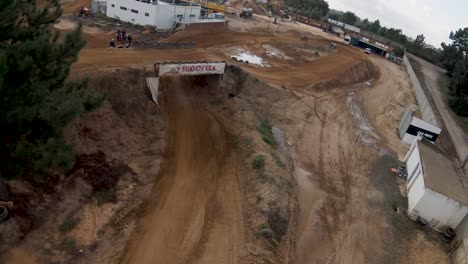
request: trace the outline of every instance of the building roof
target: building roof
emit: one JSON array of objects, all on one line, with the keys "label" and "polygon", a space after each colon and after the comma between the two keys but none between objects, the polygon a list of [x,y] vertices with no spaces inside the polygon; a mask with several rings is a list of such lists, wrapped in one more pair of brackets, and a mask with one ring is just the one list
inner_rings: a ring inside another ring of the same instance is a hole
[{"label": "building roof", "polygon": [[381,50],[385,51],[389,50],[387,48],[379,46],[375,44],[368,41],[366,41],[362,39],[360,39],[360,43],[361,42],[374,47]]},{"label": "building roof", "polygon": [[428,140],[424,138],[422,140],[417,142],[417,144],[420,154],[425,186],[430,189],[446,196],[468,207],[468,194],[464,187],[458,174],[455,165],[449,157],[437,147]]},{"label": "building roof", "polygon": [[334,32],[338,34],[344,34],[345,33],[341,28],[334,26],[332,26],[333,33]]}]

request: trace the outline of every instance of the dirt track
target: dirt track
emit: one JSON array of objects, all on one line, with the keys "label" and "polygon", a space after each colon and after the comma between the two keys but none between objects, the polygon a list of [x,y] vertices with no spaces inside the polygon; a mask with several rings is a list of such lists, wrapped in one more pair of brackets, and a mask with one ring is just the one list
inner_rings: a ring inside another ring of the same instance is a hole
[{"label": "dirt track", "polygon": [[172,78],[163,84],[168,91],[168,107],[170,120],[169,129],[169,158],[167,168],[155,185],[151,202],[146,210],[148,214],[143,216],[143,228],[136,236],[123,263],[239,263],[238,256],[239,249],[245,246],[241,200],[236,171],[236,154],[232,151],[228,137],[222,126],[199,102],[203,97],[196,94],[187,79]]},{"label": "dirt track", "polygon": [[[116,77],[123,68],[151,68],[156,61],[206,61],[225,60],[230,64],[238,65],[254,79],[238,98],[223,99],[228,112],[222,118],[206,109],[208,103],[202,89],[194,87],[187,78],[171,78],[161,82],[167,93],[166,103],[169,116],[168,132],[169,138],[166,165],[159,175],[147,202],[135,221],[137,227],[125,249],[114,249],[108,236],[108,248],[100,251],[112,256],[122,256],[121,263],[248,263],[249,247],[253,244],[262,250],[271,250],[278,261],[283,256],[263,243],[256,235],[258,220],[244,217],[244,209],[261,211],[256,207],[244,208],[245,196],[250,195],[255,205],[255,195],[243,189],[251,187],[239,183],[240,175],[252,169],[240,163],[252,155],[241,156],[240,150],[234,148],[221,120],[228,122],[232,130],[239,128],[245,129],[236,133],[255,134],[259,141],[252,144],[254,151],[263,150],[258,146],[264,143],[258,134],[253,117],[260,114],[275,121],[274,125],[283,128],[288,142],[293,142],[298,190],[298,203],[297,214],[289,224],[293,246],[282,254],[291,256],[289,263],[381,263],[393,261],[396,254],[386,252],[389,243],[395,241],[385,217],[391,209],[385,203],[387,198],[371,184],[374,177],[389,185],[396,183],[384,173],[371,174],[371,165],[385,147],[403,153],[406,149],[392,132],[401,109],[413,101],[405,96],[410,94],[408,80],[402,69],[382,59],[369,59],[384,72],[374,86],[368,87],[361,83],[379,76],[372,68],[368,58],[360,50],[339,44],[336,52],[324,54],[309,62],[302,59],[314,55],[296,53],[297,57],[290,61],[267,57],[262,48],[264,44],[282,46],[285,53],[289,43],[306,46],[300,39],[300,31],[290,31],[274,34],[265,32],[241,33],[227,30],[222,32],[178,32],[166,41],[195,41],[197,48],[165,50],[132,48],[128,49],[106,49],[108,33],[96,34],[85,28],[85,38],[91,42],[80,54],[79,61],[73,67],[73,77],[88,76],[96,71],[109,72]],[[397,246],[414,246],[405,256],[412,260],[402,263],[427,263],[427,259],[444,256],[441,251],[421,252],[420,245],[428,245],[423,237],[409,241],[397,240]],[[265,58],[271,67],[260,68],[233,62],[226,50],[240,48],[248,49]],[[306,44],[327,47],[331,41],[315,36]],[[122,229],[112,229],[113,235],[134,230],[124,224]],[[139,175],[142,171],[156,173],[153,167],[143,167],[133,170]],[[111,151],[127,153],[129,148],[116,146]],[[277,86],[261,86],[256,78]],[[98,263],[115,263],[114,259],[108,257]],[[263,263],[273,263],[258,254]],[[92,259],[91,250],[85,250],[85,255]],[[124,89],[134,83],[124,83],[120,88]],[[128,101],[127,97],[119,95],[119,100]],[[245,127],[237,126],[236,122],[245,123]],[[307,26],[299,25],[297,30],[303,30]],[[309,89],[319,84],[322,89]],[[238,167],[245,171],[238,174]]]}]

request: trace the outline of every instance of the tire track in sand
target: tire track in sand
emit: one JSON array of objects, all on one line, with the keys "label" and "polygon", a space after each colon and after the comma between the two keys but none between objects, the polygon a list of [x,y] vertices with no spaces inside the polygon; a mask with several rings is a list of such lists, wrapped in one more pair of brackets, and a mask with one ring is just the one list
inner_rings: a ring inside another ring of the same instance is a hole
[{"label": "tire track in sand", "polygon": [[169,127],[169,158],[166,170],[156,184],[142,220],[142,228],[129,245],[122,263],[238,263],[239,253],[244,245],[244,230],[242,213],[241,196],[237,179],[235,154],[230,147],[228,137],[223,128],[203,107],[198,96],[190,96],[194,89],[187,79],[175,78],[164,80],[168,90]]}]

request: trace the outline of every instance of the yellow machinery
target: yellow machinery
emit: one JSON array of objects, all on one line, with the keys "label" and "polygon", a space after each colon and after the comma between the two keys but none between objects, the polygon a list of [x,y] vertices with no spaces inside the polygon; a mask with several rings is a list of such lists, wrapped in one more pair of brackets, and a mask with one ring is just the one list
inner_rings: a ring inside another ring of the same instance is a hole
[{"label": "yellow machinery", "polygon": [[202,1],[200,4],[204,7],[211,10],[224,13],[226,11],[226,7],[225,4],[215,3],[217,2]]}]

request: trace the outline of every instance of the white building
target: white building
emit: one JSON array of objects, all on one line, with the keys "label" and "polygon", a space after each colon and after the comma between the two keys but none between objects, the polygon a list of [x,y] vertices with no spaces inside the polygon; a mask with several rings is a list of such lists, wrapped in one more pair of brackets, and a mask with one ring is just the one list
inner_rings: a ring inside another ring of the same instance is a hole
[{"label": "white building", "polygon": [[425,121],[413,116],[412,112],[410,110],[406,110],[402,116],[400,120],[399,127],[399,134],[402,141],[409,144],[413,143],[417,135],[421,133],[425,138],[434,143],[437,139],[441,132],[441,129]]},{"label": "white building", "polygon": [[201,6],[193,3],[177,0],[165,2],[166,1],[140,0],[107,0],[107,8],[106,13],[108,17],[115,18],[127,22],[140,25],[148,25],[155,26],[159,30],[169,30],[175,27],[178,22],[188,23],[191,21],[198,21],[201,13]]},{"label": "white building", "polygon": [[408,198],[408,214],[414,221],[419,217],[425,219],[432,228],[442,232],[447,226],[455,229],[468,213],[468,198],[467,193],[461,182],[460,177],[457,173],[454,165],[449,157],[433,144],[425,138],[418,136],[412,145],[404,160],[407,164],[408,178],[407,186]]}]

